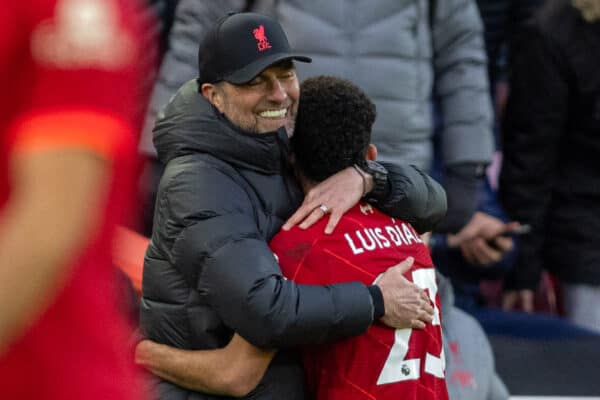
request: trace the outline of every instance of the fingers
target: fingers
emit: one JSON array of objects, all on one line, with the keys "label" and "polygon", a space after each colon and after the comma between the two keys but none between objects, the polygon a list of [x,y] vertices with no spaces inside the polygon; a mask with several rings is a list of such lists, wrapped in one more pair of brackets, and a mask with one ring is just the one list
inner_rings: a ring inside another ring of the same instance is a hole
[{"label": "fingers", "polygon": [[459,246],[463,243],[469,241],[479,235],[482,228],[482,224],[481,219],[485,219],[484,214],[480,212],[476,212],[472,217],[470,221],[464,226],[462,228],[459,232],[454,235],[454,240],[455,246]]},{"label": "fingers", "polygon": [[505,231],[508,232],[512,232],[519,229],[521,226],[521,224],[520,223],[516,221],[511,221],[513,222],[509,222],[505,223]]},{"label": "fingers", "polygon": [[297,225],[302,229],[307,229],[326,215],[330,214],[328,222],[326,226],[325,233],[329,234],[333,232],[344,213],[356,203],[343,204],[331,197],[324,195],[318,197],[312,196],[307,196],[304,202],[301,206],[286,222],[282,227],[283,230],[288,230]]},{"label": "fingers", "polygon": [[488,240],[500,235],[519,229],[521,223],[514,221],[506,223],[490,215],[480,212],[476,212],[472,218],[457,234],[453,236],[449,244],[452,243],[456,247],[461,245],[478,237],[484,238]]},{"label": "fingers", "polygon": [[430,299],[426,291],[422,289],[421,290],[421,298],[426,304],[430,304]]},{"label": "fingers", "polygon": [[313,211],[309,213],[307,217],[300,223],[299,227],[302,229],[306,229],[315,223],[319,220],[326,215],[322,209],[318,207],[316,207]]},{"label": "fingers", "polygon": [[360,200],[362,193],[362,179],[353,168],[349,167],[344,170],[337,173],[312,188],[306,195],[303,203],[299,209],[289,218],[282,228],[286,231],[299,224],[300,228],[305,229],[313,224],[323,217],[325,213],[320,208],[323,204],[331,215],[325,230],[326,233],[331,233],[341,218],[341,215],[351,208]]},{"label": "fingers", "polygon": [[492,247],[482,238],[474,239],[474,254],[478,261],[480,265],[484,266],[500,261],[502,257],[502,252]]},{"label": "fingers", "polygon": [[[308,228],[330,212],[329,209],[325,208],[321,205],[313,210],[301,223],[299,226],[302,229],[306,229]],[[331,234],[341,219],[344,214],[338,211],[335,211],[331,213],[325,229],[325,234]],[[327,213],[325,210],[323,209],[327,209]]]},{"label": "fingers", "polygon": [[422,294],[426,298],[421,297],[422,302],[419,308],[420,308],[417,314],[417,318],[411,320],[411,327],[417,329],[421,329],[425,328],[426,324],[433,322],[434,309],[429,298],[423,289]]},{"label": "fingers", "polygon": [[478,262],[473,253],[473,250],[468,246],[463,245],[460,249],[463,256],[468,263],[474,265],[478,265]]},{"label": "fingers", "polygon": [[419,289],[420,301],[416,311],[415,312],[417,317],[411,320],[411,327],[417,329],[421,329],[425,328],[426,324],[433,322],[434,312],[434,308],[432,303],[426,291],[422,289]]},{"label": "fingers", "polygon": [[[288,230],[297,224],[302,229],[306,229],[315,223],[329,212],[334,212],[327,207],[325,201],[317,204],[317,200],[312,196],[307,195],[303,203],[298,209],[286,222],[282,227],[283,230]],[[339,222],[340,215],[337,220]],[[333,226],[337,225],[337,222],[333,225]]]},{"label": "fingers", "polygon": [[468,262],[475,265],[485,266],[497,262],[501,260],[503,253],[502,251],[492,248],[483,238],[477,238],[464,243],[461,247],[463,255]]},{"label": "fingers", "polygon": [[457,233],[453,235],[449,235],[449,243],[450,247],[456,247],[460,246],[465,242],[473,238],[474,237],[474,233],[472,229],[464,228],[462,230]]},{"label": "fingers", "polygon": [[412,296],[416,296],[415,292],[421,289],[406,279],[403,275],[410,269],[414,262],[414,257],[408,257],[408,258],[396,265],[391,267],[378,277],[376,281],[382,293],[387,310],[388,302],[392,302],[397,298],[399,294],[410,297]]},{"label": "fingers", "polygon": [[398,272],[402,274],[403,275],[410,270],[414,263],[414,258],[412,257],[407,257],[407,258],[393,267],[391,268],[398,269]]},{"label": "fingers", "polygon": [[432,302],[429,297],[425,291],[426,290],[422,290],[422,298],[421,311],[419,315],[419,318],[423,321],[428,323],[432,321],[433,320],[434,312],[434,308]]},{"label": "fingers", "polygon": [[416,329],[424,329],[426,325],[425,323],[419,320],[412,320],[411,323],[411,328]]},{"label": "fingers", "polygon": [[507,252],[512,250],[513,246],[513,239],[509,237],[499,236],[494,239],[495,246],[502,252]]},{"label": "fingers", "polygon": [[418,319],[424,323],[431,323],[433,320],[433,309],[429,310],[424,310],[419,313],[418,318]]},{"label": "fingers", "polygon": [[306,206],[303,204],[286,222],[282,227],[283,230],[289,230],[294,226],[300,223],[301,222],[310,214],[311,210],[308,210]]},{"label": "fingers", "polygon": [[294,226],[300,224],[300,228],[305,229],[317,221],[325,215],[324,211],[319,207],[322,205],[327,205],[331,204],[317,188],[312,188],[306,195],[303,202],[296,212],[288,219],[282,228],[284,230],[289,230]]},{"label": "fingers", "polygon": [[332,212],[327,224],[325,231],[326,234],[330,234],[332,233],[339,222],[343,214],[339,212],[335,211],[336,212]]}]

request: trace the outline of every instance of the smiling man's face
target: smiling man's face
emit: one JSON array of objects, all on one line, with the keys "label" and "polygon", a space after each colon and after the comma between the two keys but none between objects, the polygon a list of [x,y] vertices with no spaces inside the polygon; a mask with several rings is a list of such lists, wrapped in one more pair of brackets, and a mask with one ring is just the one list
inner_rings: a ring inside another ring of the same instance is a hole
[{"label": "smiling man's face", "polygon": [[251,81],[242,85],[236,85],[226,82],[203,85],[202,93],[210,102],[234,124],[247,131],[257,133],[273,132],[284,125],[290,137],[291,136],[298,106],[299,92],[299,83],[292,61],[283,61],[268,68],[263,71]]}]

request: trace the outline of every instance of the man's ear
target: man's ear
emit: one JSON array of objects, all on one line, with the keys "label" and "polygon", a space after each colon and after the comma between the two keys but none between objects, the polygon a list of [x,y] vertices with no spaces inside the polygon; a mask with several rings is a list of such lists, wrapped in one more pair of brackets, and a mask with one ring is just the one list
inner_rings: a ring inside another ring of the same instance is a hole
[{"label": "man's ear", "polygon": [[366,152],[366,160],[374,161],[378,158],[377,157],[378,152],[376,146],[373,144],[369,144],[369,145]]},{"label": "man's ear", "polygon": [[221,90],[213,84],[209,83],[205,83],[201,85],[201,92],[204,97],[219,110],[220,114],[224,112],[223,103],[223,95]]}]

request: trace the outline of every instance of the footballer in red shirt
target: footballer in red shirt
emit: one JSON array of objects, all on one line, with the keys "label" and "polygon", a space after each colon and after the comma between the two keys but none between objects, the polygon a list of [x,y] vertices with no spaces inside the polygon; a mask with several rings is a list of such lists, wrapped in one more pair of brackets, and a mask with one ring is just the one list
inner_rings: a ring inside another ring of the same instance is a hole
[{"label": "footballer in red shirt", "polygon": [[406,275],[407,279],[426,289],[435,307],[434,320],[423,329],[401,329],[393,330],[381,324],[374,324],[365,334],[327,345],[308,347],[303,350],[304,366],[309,389],[316,394],[317,399],[387,399],[396,398],[420,400],[448,399],[444,375],[444,360],[440,319],[440,306],[433,265],[427,248],[412,227],[407,223],[387,216],[366,203],[360,203],[343,216],[332,235],[324,234],[326,220],[322,219],[306,230],[296,228],[278,233],[269,244],[276,255],[284,275],[301,284],[321,284],[358,281],[370,285],[391,265],[397,264],[408,257],[414,257],[414,264]]},{"label": "footballer in red shirt", "polygon": [[0,79],[3,95],[0,99],[0,268],[0,395],[7,399],[132,399],[137,397],[131,356],[126,349],[130,328],[117,305],[115,273],[111,265],[110,251],[114,228],[131,212],[130,205],[133,195],[136,146],[141,110],[145,101],[141,88],[151,62],[141,63],[151,49],[141,49],[143,23],[139,8],[127,0],[21,0],[5,2],[0,9]]},{"label": "footballer in red shirt", "polygon": [[[384,214],[362,201],[343,215],[334,232],[325,234],[325,218],[305,230],[296,227],[279,233],[269,242],[285,276],[301,284],[319,284],[358,281],[370,286],[386,269],[410,257],[415,260],[405,277],[426,291],[434,307],[434,319],[422,329],[391,329],[379,323],[373,324],[366,333],[330,344],[303,348],[304,367],[309,388],[319,400],[387,399],[432,400],[447,400],[448,396],[444,373],[445,367],[442,340],[440,305],[433,264],[428,249],[410,224]],[[295,134],[291,139],[299,178],[306,193],[316,183],[349,166],[364,166],[365,159],[376,159],[376,148],[370,143],[370,131],[375,118],[375,106],[361,90],[348,81],[331,77],[316,77],[303,81]]]}]

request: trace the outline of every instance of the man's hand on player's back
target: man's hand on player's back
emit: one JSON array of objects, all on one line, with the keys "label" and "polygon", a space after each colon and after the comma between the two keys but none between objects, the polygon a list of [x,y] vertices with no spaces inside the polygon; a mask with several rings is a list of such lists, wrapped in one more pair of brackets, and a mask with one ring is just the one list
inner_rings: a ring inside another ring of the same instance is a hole
[{"label": "man's hand on player's back", "polygon": [[404,275],[412,266],[414,261],[413,257],[409,257],[395,266],[390,268],[380,276],[376,283],[381,290],[384,301],[385,313],[380,321],[391,327],[399,329],[406,328],[416,328],[421,329],[425,327],[425,324],[431,322],[433,317],[434,311],[429,298],[425,291],[405,278]]}]

